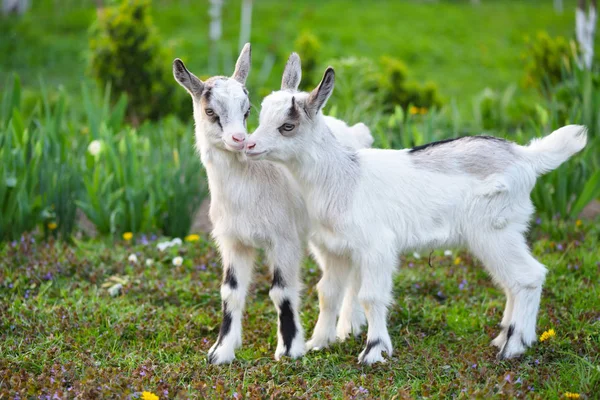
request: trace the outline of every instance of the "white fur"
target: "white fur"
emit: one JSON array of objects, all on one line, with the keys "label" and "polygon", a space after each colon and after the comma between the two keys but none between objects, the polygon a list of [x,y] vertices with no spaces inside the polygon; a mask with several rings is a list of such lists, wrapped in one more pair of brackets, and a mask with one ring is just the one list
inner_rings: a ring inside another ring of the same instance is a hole
[{"label": "white fur", "polygon": [[[223,265],[223,283],[221,289],[224,311],[224,322],[229,317],[229,330],[220,334],[218,340],[209,351],[209,361],[216,364],[229,363],[235,358],[235,351],[242,343],[242,316],[248,287],[251,281],[256,249],[263,248],[272,273],[277,277],[269,293],[279,314],[278,338],[275,359],[285,355],[294,358],[302,356],[305,351],[303,331],[299,314],[301,282],[300,271],[309,225],[308,215],[299,189],[285,168],[267,161],[248,161],[242,150],[244,146],[233,140],[233,134],[246,136],[245,115],[249,102],[243,84],[249,69],[250,50],[248,44],[240,55],[233,78],[215,77],[203,83],[176,61],[174,68],[175,79],[193,96],[196,144],[207,174],[211,197],[210,217],[214,227],[212,234],[221,253]],[[343,142],[354,146],[366,142],[369,133],[360,128],[349,127],[341,121],[330,119],[337,124],[335,131]],[[281,326],[282,320],[292,319],[295,332],[288,349],[285,345],[283,335],[287,329]],[[207,108],[214,110],[220,117],[221,128],[206,112]],[[208,103],[204,96],[210,89],[210,99]],[[231,283],[230,275],[235,276],[235,285]],[[289,310],[283,307],[289,301]]]},{"label": "white fur", "polygon": [[[482,261],[495,282],[505,290],[508,300],[502,324],[503,332],[494,342],[500,349],[499,357],[506,358],[518,356],[536,340],[535,324],[546,268],[531,256],[524,235],[534,209],[529,196],[538,175],[557,166],[585,146],[585,129],[579,126],[564,127],[526,147],[492,138],[461,139],[419,151],[366,149],[355,151],[343,147],[333,137],[316,101],[323,105],[330,93],[318,93],[332,88],[333,70],[328,70],[321,85],[310,94],[281,91],[273,93],[263,101],[259,126],[247,144],[247,154],[251,157],[268,159],[285,165],[299,184],[308,208],[312,224],[311,242],[323,270],[323,277],[319,283],[320,314],[312,338],[306,346],[314,349],[326,347],[335,338],[335,317],[341,305],[341,294],[348,285],[356,285],[357,296],[366,313],[368,324],[367,346],[358,359],[367,364],[383,361],[382,352],[392,353],[392,347],[386,324],[387,307],[392,303],[392,277],[401,253],[425,249],[465,246]],[[293,136],[282,136],[278,130],[285,122],[290,106],[305,110]],[[350,330],[346,325],[341,333],[345,334]],[[508,331],[512,334],[507,342]]]}]

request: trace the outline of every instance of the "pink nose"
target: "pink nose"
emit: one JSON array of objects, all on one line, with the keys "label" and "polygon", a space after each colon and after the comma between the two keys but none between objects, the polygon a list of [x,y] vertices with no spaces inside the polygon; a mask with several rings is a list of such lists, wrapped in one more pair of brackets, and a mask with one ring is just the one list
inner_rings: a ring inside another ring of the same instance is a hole
[{"label": "pink nose", "polygon": [[247,149],[253,149],[256,145],[256,143],[254,142],[248,142],[247,145]]},{"label": "pink nose", "polygon": [[241,143],[245,141],[245,134],[241,133],[237,133],[232,135],[232,138],[234,142]]}]

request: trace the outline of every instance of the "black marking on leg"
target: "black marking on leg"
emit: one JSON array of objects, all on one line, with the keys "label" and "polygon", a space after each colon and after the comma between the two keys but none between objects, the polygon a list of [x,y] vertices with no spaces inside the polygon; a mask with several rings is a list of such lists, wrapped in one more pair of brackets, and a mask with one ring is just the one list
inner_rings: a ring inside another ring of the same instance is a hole
[{"label": "black marking on leg", "polygon": [[362,359],[364,360],[364,359],[370,352],[374,347],[378,346],[381,342],[381,340],[379,339],[374,339],[376,340],[368,341],[365,349],[363,353]]},{"label": "black marking on leg", "polygon": [[229,286],[233,289],[237,289],[238,283],[233,268],[230,266],[231,267],[227,268],[225,276],[224,281],[223,283]]},{"label": "black marking on leg", "polygon": [[273,278],[271,288],[272,289],[276,287],[283,288],[285,287],[285,283],[281,274],[281,271],[277,268],[276,267],[273,274]]},{"label": "black marking on leg", "polygon": [[528,345],[523,338],[522,336],[521,339],[521,344],[526,348],[530,347],[532,345],[530,344]]},{"label": "black marking on leg", "polygon": [[501,351],[498,355],[498,359],[502,360],[506,359],[505,352],[508,346],[510,340],[514,333],[514,328],[515,330],[514,324],[511,324],[508,328],[507,333],[507,337],[504,345]]},{"label": "black marking on leg", "polygon": [[221,344],[223,339],[229,332],[231,328],[232,320],[232,316],[228,309],[227,310],[227,306],[226,302],[223,302],[223,318],[222,323],[220,328],[219,339],[218,337],[217,348]]},{"label": "black marking on leg", "polygon": [[295,323],[294,318],[294,314],[289,300],[285,299],[280,306],[280,313],[279,317],[280,321],[280,330],[284,345],[286,349],[286,355],[289,355],[291,348],[292,342],[296,335],[298,330]]},{"label": "black marking on leg", "polygon": [[217,348],[221,345],[224,337],[230,332],[232,321],[232,316],[227,307],[226,302],[223,302],[223,317],[217,342],[213,352],[209,354],[209,363],[213,364],[215,361],[215,352]]},{"label": "black marking on leg", "polygon": [[511,324],[508,328],[507,333],[507,337],[506,342],[508,342],[512,336],[514,332],[515,326],[514,328],[514,324]]}]

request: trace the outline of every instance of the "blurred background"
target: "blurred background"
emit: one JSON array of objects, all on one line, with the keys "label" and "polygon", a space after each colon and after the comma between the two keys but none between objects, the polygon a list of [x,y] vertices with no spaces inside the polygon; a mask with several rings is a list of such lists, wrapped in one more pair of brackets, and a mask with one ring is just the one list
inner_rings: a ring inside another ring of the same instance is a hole
[{"label": "blurred background", "polygon": [[182,58],[190,70],[202,78],[217,74],[230,75],[242,44],[252,42],[252,68],[248,82],[253,108],[248,130],[254,129],[262,97],[279,88],[283,66],[292,50],[300,54],[303,66],[302,88],[310,90],[318,83],[327,64],[336,67],[336,88],[325,112],[353,123],[363,121],[371,128],[379,148],[404,148],[450,137],[485,133],[504,137],[522,143],[569,123],[588,125],[591,142],[581,155],[539,180],[533,195],[539,215],[546,220],[576,218],[600,193],[599,127],[600,94],[595,37],[596,1],[551,0],[377,1],[176,0],[2,0],[0,31],[0,240],[16,240],[25,232],[35,231],[47,236],[120,236],[126,232],[154,233],[180,237],[199,229],[197,212],[207,193],[202,168],[194,149],[191,100],[172,78],[171,64],[174,57]]}]

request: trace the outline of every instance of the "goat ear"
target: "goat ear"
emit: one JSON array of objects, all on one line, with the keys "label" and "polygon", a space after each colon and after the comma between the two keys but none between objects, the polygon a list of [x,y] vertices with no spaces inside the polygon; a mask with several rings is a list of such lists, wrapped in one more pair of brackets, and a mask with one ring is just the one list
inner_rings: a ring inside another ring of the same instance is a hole
[{"label": "goat ear", "polygon": [[180,59],[176,58],[173,63],[173,74],[176,81],[189,92],[192,97],[199,97],[202,93],[204,89],[204,83],[187,69],[184,64]]},{"label": "goat ear", "polygon": [[328,67],[325,72],[323,77],[318,87],[311,92],[307,101],[307,105],[314,115],[323,108],[334,89],[335,75],[334,69],[332,67]]},{"label": "goat ear", "polygon": [[285,67],[282,79],[281,88],[283,90],[290,90],[295,91],[297,90],[301,80],[301,62],[300,58],[298,54],[294,52],[290,56]]},{"label": "goat ear", "polygon": [[242,84],[245,84],[247,77],[249,73],[251,62],[251,47],[250,43],[246,43],[244,46],[236,63],[235,70],[232,76],[232,78],[236,80]]}]

